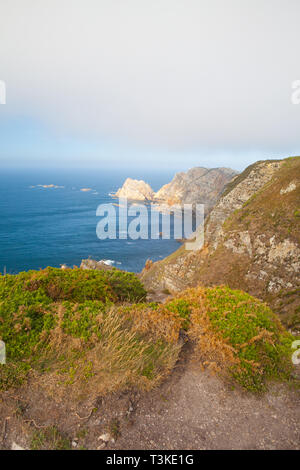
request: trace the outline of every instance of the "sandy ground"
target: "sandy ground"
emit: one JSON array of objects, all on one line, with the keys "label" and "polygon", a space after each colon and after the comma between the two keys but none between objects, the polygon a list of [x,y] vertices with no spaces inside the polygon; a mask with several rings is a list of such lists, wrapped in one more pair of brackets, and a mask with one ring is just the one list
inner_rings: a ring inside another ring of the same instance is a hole
[{"label": "sandy ground", "polygon": [[[73,442],[73,449],[252,449],[300,449],[300,395],[284,385],[271,385],[269,392],[261,397],[256,397],[237,389],[233,390],[220,379],[200,370],[192,361],[190,352],[186,351],[170,377],[162,385],[152,392],[143,394],[131,391],[121,394],[75,404],[68,401],[49,396],[31,383],[14,392],[10,391],[1,394],[0,409],[0,449],[11,449],[13,443],[28,449],[34,432],[43,430],[45,426],[54,425]],[[107,444],[99,437],[110,433]]]}]

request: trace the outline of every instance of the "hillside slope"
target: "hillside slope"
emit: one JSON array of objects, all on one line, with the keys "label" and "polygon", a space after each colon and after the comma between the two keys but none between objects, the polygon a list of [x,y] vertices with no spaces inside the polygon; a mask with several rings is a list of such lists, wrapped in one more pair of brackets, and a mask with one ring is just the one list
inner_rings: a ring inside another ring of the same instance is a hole
[{"label": "hillside slope", "polygon": [[300,156],[279,161],[261,161],[249,167],[230,183],[207,219],[205,226],[205,244],[202,250],[193,252],[187,251],[182,247],[167,258],[154,264],[142,272],[141,277],[147,288],[157,291],[167,289],[171,292],[180,291],[188,286],[226,284],[233,288],[242,289],[270,303],[276,313],[280,313],[283,322],[290,327],[297,329],[300,325],[299,299],[300,271]]},{"label": "hillside slope", "polygon": [[115,271],[49,269],[0,277],[0,337],[6,342],[7,362],[0,366],[0,449],[89,449],[145,449],[290,448],[299,448],[299,401],[297,371],[291,360],[293,336],[287,332],[267,305],[241,291],[222,287],[189,289],[162,304],[124,302],[124,297],[137,302],[146,294],[135,275]]}]

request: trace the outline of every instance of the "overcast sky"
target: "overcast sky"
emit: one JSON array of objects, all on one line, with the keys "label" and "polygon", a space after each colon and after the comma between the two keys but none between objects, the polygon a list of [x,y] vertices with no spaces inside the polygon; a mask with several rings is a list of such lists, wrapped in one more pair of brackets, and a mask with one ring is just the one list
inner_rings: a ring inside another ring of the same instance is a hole
[{"label": "overcast sky", "polygon": [[0,105],[0,161],[3,166],[50,165],[143,167],[184,169],[193,166],[227,166],[239,169],[256,160],[300,154],[300,107],[291,103],[292,83],[300,77],[300,0],[4,0],[0,0],[0,79],[6,82],[7,105]]}]

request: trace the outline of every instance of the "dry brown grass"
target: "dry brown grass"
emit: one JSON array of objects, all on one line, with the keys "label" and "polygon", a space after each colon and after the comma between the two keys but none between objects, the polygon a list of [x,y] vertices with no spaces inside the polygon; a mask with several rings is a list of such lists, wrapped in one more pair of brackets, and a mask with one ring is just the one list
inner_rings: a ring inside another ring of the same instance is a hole
[{"label": "dry brown grass", "polygon": [[62,326],[63,320],[63,306],[58,304],[57,315],[58,321],[56,327],[52,330],[49,338],[46,359],[48,371],[40,375],[39,382],[49,393],[59,399],[64,396],[76,399],[89,395],[90,398],[131,388],[143,390],[149,390],[157,385],[173,368],[178,358],[180,346],[177,340],[179,335],[171,332],[173,324],[168,325],[168,319],[163,320],[161,315],[161,324],[165,327],[157,332],[152,324],[152,332],[150,327],[152,319],[145,310],[137,315],[134,321],[130,321],[128,315],[123,315],[119,308],[112,308],[105,314],[100,313],[97,317],[100,335],[92,334],[87,342],[80,338],[75,338],[65,333]]},{"label": "dry brown grass", "polygon": [[174,344],[178,342],[180,331],[182,327],[183,320],[176,312],[172,312],[163,305],[157,305],[156,308],[151,307],[144,304],[140,305],[137,304],[122,312],[123,314],[132,325],[132,329],[137,332],[141,333],[154,340],[164,339],[167,343]]},{"label": "dry brown grass", "polygon": [[[189,301],[191,304],[190,327],[188,331],[189,336],[194,344],[194,360],[198,361],[203,369],[208,369],[213,373],[222,373],[223,376],[227,375],[228,365],[237,365],[239,362],[236,356],[236,352],[232,346],[217,332],[213,328],[208,314],[209,306],[206,297],[206,293],[204,288],[187,289],[183,294],[178,295],[177,297]],[[226,316],[226,310],[223,315]]]},{"label": "dry brown grass", "polygon": [[176,297],[189,304],[190,314],[190,321],[187,333],[194,344],[194,358],[201,366],[221,375],[228,381],[234,379],[245,388],[252,391],[263,391],[266,387],[266,380],[290,380],[292,367],[290,363],[289,350],[293,337],[285,331],[278,319],[267,306],[256,299],[241,291],[233,291],[224,286],[213,288],[195,288],[189,289]]}]

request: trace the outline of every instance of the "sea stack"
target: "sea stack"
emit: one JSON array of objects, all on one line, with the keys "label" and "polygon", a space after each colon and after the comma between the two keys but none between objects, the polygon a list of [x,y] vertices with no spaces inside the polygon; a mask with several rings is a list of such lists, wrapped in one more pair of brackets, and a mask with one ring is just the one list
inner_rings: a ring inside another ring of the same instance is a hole
[{"label": "sea stack", "polygon": [[148,184],[142,180],[136,180],[128,177],[122,187],[116,192],[114,196],[120,198],[126,198],[132,200],[138,200],[142,201],[149,200],[149,201],[153,200],[154,195],[154,191],[152,189],[149,184]]}]

